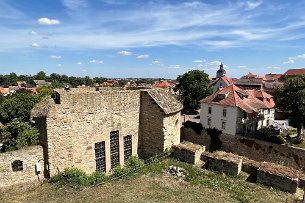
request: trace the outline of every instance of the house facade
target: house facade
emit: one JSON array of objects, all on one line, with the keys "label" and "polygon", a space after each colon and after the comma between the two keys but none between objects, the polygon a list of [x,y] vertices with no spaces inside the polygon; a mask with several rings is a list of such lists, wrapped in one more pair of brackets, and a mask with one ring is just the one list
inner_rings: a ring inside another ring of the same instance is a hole
[{"label": "house facade", "polygon": [[245,134],[254,133],[258,129],[264,126],[269,126],[274,119],[274,102],[272,96],[260,90],[249,90],[245,91],[234,85],[227,86],[229,87],[219,89],[218,91],[200,101],[201,103],[200,122],[204,128],[216,128],[223,131],[225,133],[233,135],[238,134]]}]

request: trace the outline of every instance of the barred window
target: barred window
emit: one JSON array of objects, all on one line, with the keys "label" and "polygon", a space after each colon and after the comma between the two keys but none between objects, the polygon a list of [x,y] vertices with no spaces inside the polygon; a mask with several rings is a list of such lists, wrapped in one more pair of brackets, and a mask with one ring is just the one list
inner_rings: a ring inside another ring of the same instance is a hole
[{"label": "barred window", "polygon": [[96,171],[99,171],[106,172],[106,168],[105,151],[105,141],[100,142],[96,143],[95,144],[95,150],[96,166]]},{"label": "barred window", "polygon": [[119,157],[120,157],[119,150],[119,131],[113,131],[111,132],[110,133],[110,151],[111,165],[111,169],[115,168],[120,162]]},{"label": "barred window", "polygon": [[129,158],[132,154],[132,136],[130,135],[128,135],[124,137],[124,163],[126,163]]}]

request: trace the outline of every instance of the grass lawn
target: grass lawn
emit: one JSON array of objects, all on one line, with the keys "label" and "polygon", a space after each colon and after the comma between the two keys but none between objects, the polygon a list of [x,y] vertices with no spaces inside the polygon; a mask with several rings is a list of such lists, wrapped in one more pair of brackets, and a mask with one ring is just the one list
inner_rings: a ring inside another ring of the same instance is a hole
[{"label": "grass lawn", "polygon": [[[123,179],[110,182],[94,187],[84,187],[80,189],[76,189],[68,187],[60,187],[56,184],[46,183],[38,187],[22,186],[9,188],[0,190],[0,202],[57,202],[61,203],[66,202],[141,202],[145,203],[156,202],[176,202],[174,203],[195,202],[222,203],[231,202],[269,202],[267,203],[292,202],[296,198],[295,196],[278,190],[273,188],[263,186],[245,181],[246,175],[244,174],[236,178],[205,170],[195,168],[190,165],[171,159],[166,160],[146,166],[141,169],[134,175]],[[186,169],[188,174],[184,180],[169,175],[163,170],[172,164]]]}]

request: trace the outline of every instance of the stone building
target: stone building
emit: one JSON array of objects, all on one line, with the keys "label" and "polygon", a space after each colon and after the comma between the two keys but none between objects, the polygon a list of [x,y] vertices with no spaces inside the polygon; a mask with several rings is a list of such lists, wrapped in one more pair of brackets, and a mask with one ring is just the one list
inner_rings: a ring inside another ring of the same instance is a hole
[{"label": "stone building", "polygon": [[174,98],[168,91],[162,90],[105,90],[95,91],[95,89],[80,88],[82,89],[58,90],[54,91],[53,98],[47,98],[35,106],[32,112],[32,118],[41,134],[41,142],[43,146],[45,177],[52,176],[65,168],[74,166],[83,170],[88,173],[96,171],[102,171],[108,173],[118,164],[123,165],[126,160],[132,155],[138,155],[141,157],[145,157],[161,153],[166,149],[180,142],[180,111],[183,105]]}]

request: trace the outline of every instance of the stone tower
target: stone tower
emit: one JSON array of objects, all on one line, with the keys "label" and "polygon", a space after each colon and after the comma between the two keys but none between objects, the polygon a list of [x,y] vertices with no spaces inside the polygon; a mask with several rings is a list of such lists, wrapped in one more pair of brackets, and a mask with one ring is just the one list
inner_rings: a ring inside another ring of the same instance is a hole
[{"label": "stone tower", "polygon": [[221,62],[220,67],[218,71],[217,69],[216,78],[220,78],[224,76],[225,76],[226,72],[223,67],[223,65]]}]

